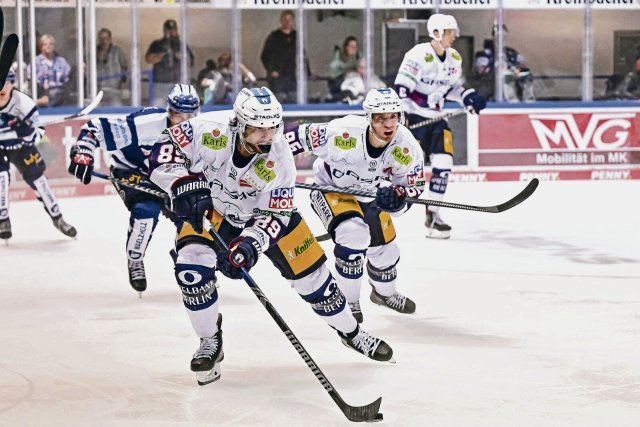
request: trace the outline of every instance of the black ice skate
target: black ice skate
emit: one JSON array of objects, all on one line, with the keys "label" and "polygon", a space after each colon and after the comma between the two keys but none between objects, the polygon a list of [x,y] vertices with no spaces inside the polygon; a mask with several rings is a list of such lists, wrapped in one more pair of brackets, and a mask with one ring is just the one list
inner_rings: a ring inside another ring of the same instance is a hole
[{"label": "black ice skate", "polygon": [[357,323],[362,323],[363,321],[363,315],[361,310],[359,301],[356,301],[356,302],[348,304],[352,314],[355,319],[356,319]]},{"label": "black ice skate", "polygon": [[217,322],[218,332],[210,337],[200,338],[200,346],[193,356],[191,363],[191,370],[196,373],[197,381],[199,385],[206,385],[219,379],[221,375],[221,368],[220,363],[224,358],[221,326],[222,318],[219,313]]},{"label": "black ice skate", "polygon": [[74,238],[77,234],[77,230],[71,225],[65,222],[61,214],[56,217],[51,217],[52,220],[55,227],[68,237]]},{"label": "black ice skate", "polygon": [[426,212],[426,218],[425,222],[426,230],[426,237],[429,238],[448,239],[450,236],[451,226],[445,223],[442,218],[438,212],[433,212],[427,209]]},{"label": "black ice skate", "polygon": [[387,361],[394,363],[392,348],[384,341],[370,335],[358,326],[353,333],[346,335],[339,333],[343,344],[348,347],[376,361]]},{"label": "black ice skate", "polygon": [[129,260],[128,263],[129,280],[131,287],[139,293],[140,299],[142,296],[142,292],[146,291],[147,285],[146,276],[144,264],[142,260],[138,261],[133,261]]},{"label": "black ice skate", "polygon": [[10,220],[11,219],[7,218],[3,220],[0,220],[0,239],[6,240],[6,244],[8,244],[8,239],[12,237],[11,224]]},{"label": "black ice skate", "polygon": [[400,313],[411,314],[415,312],[416,306],[414,302],[410,299],[397,292],[390,296],[386,297],[380,294],[373,287],[370,297],[371,301],[379,305],[387,307]]}]

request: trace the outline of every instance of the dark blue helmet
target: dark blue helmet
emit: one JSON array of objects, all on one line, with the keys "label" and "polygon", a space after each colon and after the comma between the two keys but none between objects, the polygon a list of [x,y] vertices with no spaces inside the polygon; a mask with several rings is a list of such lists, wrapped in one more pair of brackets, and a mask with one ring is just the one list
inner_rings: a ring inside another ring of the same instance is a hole
[{"label": "dark blue helmet", "polygon": [[179,84],[175,84],[170,93],[167,99],[167,110],[182,113],[194,114],[198,113],[200,106],[200,100],[195,89],[192,85]]}]

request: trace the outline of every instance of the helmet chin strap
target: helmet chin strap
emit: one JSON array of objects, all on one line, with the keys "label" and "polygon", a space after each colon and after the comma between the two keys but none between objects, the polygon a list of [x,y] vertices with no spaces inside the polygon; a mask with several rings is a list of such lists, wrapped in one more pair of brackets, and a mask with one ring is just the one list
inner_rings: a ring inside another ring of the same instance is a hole
[{"label": "helmet chin strap", "polygon": [[[372,126],[370,124],[369,129],[369,133],[376,139],[378,143],[385,144],[391,143],[390,142],[384,140],[377,136]],[[396,128],[397,130],[397,127]]]}]

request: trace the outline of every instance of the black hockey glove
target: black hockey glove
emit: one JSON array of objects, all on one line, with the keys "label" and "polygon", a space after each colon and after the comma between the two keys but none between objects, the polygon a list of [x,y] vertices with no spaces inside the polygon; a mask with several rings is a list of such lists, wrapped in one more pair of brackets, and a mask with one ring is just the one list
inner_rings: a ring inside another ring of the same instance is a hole
[{"label": "black hockey glove", "polygon": [[16,134],[18,138],[25,138],[31,135],[34,131],[31,121],[27,120],[15,120],[15,122],[11,124],[11,128]]},{"label": "black hockey glove", "polygon": [[390,212],[396,212],[401,210],[405,207],[407,194],[405,189],[401,186],[392,185],[387,187],[379,187],[376,194],[376,205],[382,210]]},{"label": "black hockey glove", "polygon": [[85,147],[73,146],[70,151],[70,159],[71,161],[68,170],[70,174],[75,176],[85,185],[90,183],[92,176],[91,174],[93,170],[94,160],[93,154],[91,149]]},{"label": "black hockey glove", "polygon": [[209,185],[206,181],[200,180],[194,176],[185,176],[176,181],[172,186],[173,211],[180,219],[189,223],[197,233],[203,233],[203,218],[206,214],[209,218],[213,213],[214,209]]},{"label": "black hockey glove", "polygon": [[476,92],[475,89],[467,89],[462,95],[463,99],[463,103],[468,110],[473,112],[478,113],[486,107],[486,99],[481,95]]},{"label": "black hockey glove", "polygon": [[259,243],[254,239],[250,237],[240,236],[233,240],[229,245],[229,249],[218,258],[217,267],[220,272],[227,277],[233,279],[238,279],[242,278],[241,273],[241,268],[244,267],[247,272],[256,264],[259,256]]}]

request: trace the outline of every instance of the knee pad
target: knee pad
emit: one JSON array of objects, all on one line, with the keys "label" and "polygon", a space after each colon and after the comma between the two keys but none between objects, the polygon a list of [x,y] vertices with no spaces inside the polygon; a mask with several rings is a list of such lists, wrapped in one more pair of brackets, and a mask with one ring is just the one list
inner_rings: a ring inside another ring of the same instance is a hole
[{"label": "knee pad", "polygon": [[311,293],[301,296],[306,302],[310,303],[314,311],[321,316],[332,316],[344,310],[346,305],[346,298],[339,288],[333,276],[329,273],[325,280],[317,283],[322,283],[322,285]]},{"label": "knee pad", "polygon": [[362,218],[357,217],[346,220],[338,225],[335,230],[335,244],[354,249],[365,250],[369,247],[371,242],[369,226],[364,221]]},{"label": "knee pad", "polygon": [[133,204],[131,208],[131,219],[142,219],[153,218],[157,220],[162,209],[162,205],[160,201],[152,200],[144,200]]},{"label": "knee pad", "polygon": [[175,265],[175,274],[176,280],[181,290],[185,307],[191,311],[197,311],[205,309],[212,306],[217,300],[218,296],[215,284],[215,273],[213,268],[195,264],[187,264],[179,263]]},{"label": "knee pad", "polygon": [[447,154],[432,154],[431,159],[432,173],[429,186],[429,190],[434,193],[445,194],[448,183],[448,179],[453,163],[453,157]]},{"label": "knee pad", "polygon": [[385,283],[394,281],[397,277],[397,271],[396,266],[399,258],[392,266],[384,268],[378,268],[372,265],[370,261],[367,262],[367,270],[369,277],[372,281]]},{"label": "knee pad", "polygon": [[334,248],[335,262],[336,271],[341,276],[348,279],[358,279],[362,277],[363,273],[363,268],[366,250],[356,249],[351,249],[341,245],[336,244]]},{"label": "knee pad", "polygon": [[372,247],[367,250],[367,256],[368,262],[380,269],[397,264],[400,257],[400,250],[398,245],[394,241],[383,245]]}]

